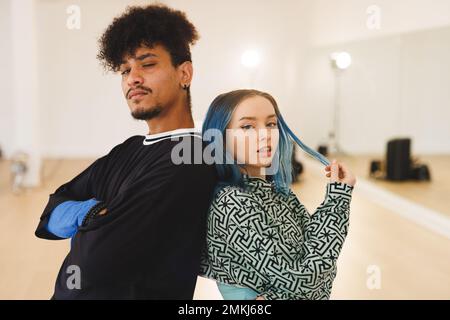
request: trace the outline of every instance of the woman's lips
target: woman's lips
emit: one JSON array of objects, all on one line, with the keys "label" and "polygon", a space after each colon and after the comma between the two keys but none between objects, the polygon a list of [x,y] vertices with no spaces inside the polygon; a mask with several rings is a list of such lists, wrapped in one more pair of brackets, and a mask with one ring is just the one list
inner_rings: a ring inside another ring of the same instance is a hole
[{"label": "woman's lips", "polygon": [[271,156],[271,147],[264,147],[262,148],[257,151],[260,156]]}]

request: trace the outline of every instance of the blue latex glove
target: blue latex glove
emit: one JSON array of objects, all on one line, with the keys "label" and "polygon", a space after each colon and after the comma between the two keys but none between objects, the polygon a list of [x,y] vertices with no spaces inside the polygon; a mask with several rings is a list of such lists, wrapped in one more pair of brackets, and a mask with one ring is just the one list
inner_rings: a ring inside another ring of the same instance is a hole
[{"label": "blue latex glove", "polygon": [[72,238],[77,232],[79,227],[82,223],[84,218],[89,211],[93,206],[99,202],[99,201],[95,199],[91,199],[86,201],[67,201],[62,203],[55,208],[51,213],[49,221],[47,225],[47,230],[53,234],[61,238]]}]

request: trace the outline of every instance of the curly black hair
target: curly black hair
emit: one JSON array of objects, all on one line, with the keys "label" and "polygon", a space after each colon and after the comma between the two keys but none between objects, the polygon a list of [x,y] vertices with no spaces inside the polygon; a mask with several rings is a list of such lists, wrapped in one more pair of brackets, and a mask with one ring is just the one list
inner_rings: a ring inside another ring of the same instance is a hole
[{"label": "curly black hair", "polygon": [[151,48],[157,45],[162,45],[169,52],[173,66],[178,66],[186,61],[192,61],[190,49],[190,45],[194,45],[199,38],[199,35],[195,27],[187,18],[185,13],[177,10],[172,9],[162,4],[154,4],[143,7],[136,6],[128,7],[124,14],[115,18],[111,25],[107,29],[99,40],[100,50],[97,57],[106,69],[114,72],[118,71],[123,59],[127,55],[132,55],[139,46],[146,46]]}]

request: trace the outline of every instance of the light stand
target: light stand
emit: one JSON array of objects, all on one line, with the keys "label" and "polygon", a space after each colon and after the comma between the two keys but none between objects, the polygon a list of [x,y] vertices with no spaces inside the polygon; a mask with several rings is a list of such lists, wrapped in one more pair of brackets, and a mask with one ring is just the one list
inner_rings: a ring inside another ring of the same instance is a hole
[{"label": "light stand", "polygon": [[351,64],[351,56],[346,52],[338,52],[332,54],[330,58],[332,67],[334,72],[334,81],[335,85],[333,111],[332,128],[329,134],[328,139],[328,143],[329,153],[335,155],[345,155],[340,145],[340,111],[341,107],[340,103],[341,97],[341,78],[343,73]]}]

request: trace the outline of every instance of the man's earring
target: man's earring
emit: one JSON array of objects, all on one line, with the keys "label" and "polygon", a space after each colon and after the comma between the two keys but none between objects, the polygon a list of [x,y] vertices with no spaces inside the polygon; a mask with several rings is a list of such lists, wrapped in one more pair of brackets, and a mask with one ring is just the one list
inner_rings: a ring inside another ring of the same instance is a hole
[{"label": "man's earring", "polygon": [[189,88],[189,86],[190,85],[187,84],[183,85],[183,89],[186,90],[190,89]]}]

